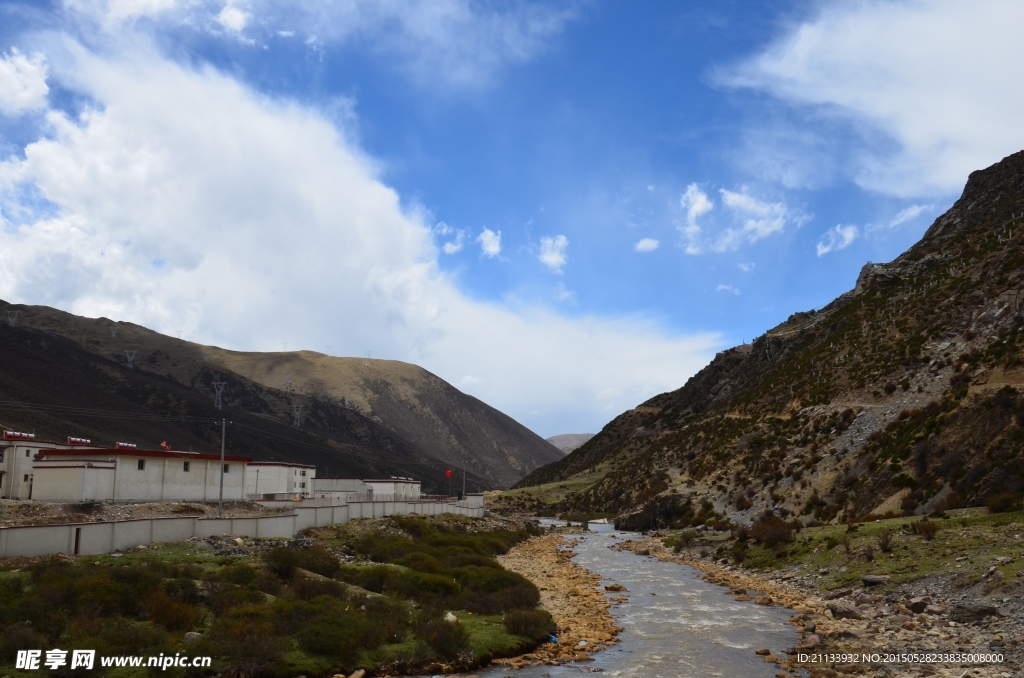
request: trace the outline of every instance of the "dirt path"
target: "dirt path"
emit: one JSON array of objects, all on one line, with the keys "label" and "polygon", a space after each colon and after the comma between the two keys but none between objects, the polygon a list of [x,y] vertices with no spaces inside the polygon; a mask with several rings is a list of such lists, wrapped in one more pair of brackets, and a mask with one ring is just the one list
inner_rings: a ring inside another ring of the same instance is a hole
[{"label": "dirt path", "polygon": [[[800,631],[802,640],[787,659],[766,655],[765,660],[777,664],[781,670],[778,676],[785,676],[799,668],[808,669],[812,678],[822,678],[848,674],[880,676],[939,676],[953,678],[1008,678],[1021,675],[1019,667],[1011,663],[960,662],[885,661],[885,655],[931,655],[949,653],[965,655],[1008,654],[1002,643],[1017,640],[1004,633],[997,618],[981,615],[970,621],[954,621],[966,608],[946,605],[946,601],[914,599],[907,601],[918,613],[901,603],[887,605],[865,588],[840,598],[826,600],[785,581],[757,575],[731,567],[675,554],[657,539],[624,540],[616,547],[661,560],[688,565],[703,573],[705,581],[726,587],[739,600],[751,600],[758,604],[779,605],[793,610],[794,615],[790,620]],[[858,656],[858,661],[798,661],[801,654],[811,657],[828,653]],[[866,660],[861,656],[865,653],[878,656]]]},{"label": "dirt path", "polygon": [[499,562],[506,569],[522,574],[540,589],[541,607],[550,612],[559,629],[558,643],[545,643],[532,653],[519,657],[494,661],[517,668],[529,664],[556,664],[587,659],[591,653],[618,642],[616,635],[623,629],[614,623],[604,591],[600,585],[601,577],[586,570],[572,561],[573,552],[569,548],[578,542],[557,533],[533,538],[513,548],[507,555],[497,557]]}]

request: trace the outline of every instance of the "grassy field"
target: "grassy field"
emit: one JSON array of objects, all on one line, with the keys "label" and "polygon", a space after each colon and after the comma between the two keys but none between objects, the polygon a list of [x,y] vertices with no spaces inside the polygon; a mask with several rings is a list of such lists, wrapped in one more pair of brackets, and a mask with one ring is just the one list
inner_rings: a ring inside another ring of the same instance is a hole
[{"label": "grassy field", "polygon": [[[700,537],[691,542],[697,548],[741,562],[744,567],[756,570],[794,570],[801,574],[818,573],[817,585],[824,590],[833,590],[860,585],[863,575],[890,575],[889,588],[935,575],[951,575],[957,585],[967,585],[987,579],[992,587],[1016,581],[1024,568],[1024,513],[1019,511],[991,514],[983,507],[948,511],[941,517],[904,517],[857,523],[852,532],[846,524],[804,528],[792,535],[792,541],[770,546],[747,540],[745,549],[739,535],[722,533]],[[666,545],[673,546],[680,541],[680,534],[665,538]],[[992,566],[1000,575],[989,574]]]}]

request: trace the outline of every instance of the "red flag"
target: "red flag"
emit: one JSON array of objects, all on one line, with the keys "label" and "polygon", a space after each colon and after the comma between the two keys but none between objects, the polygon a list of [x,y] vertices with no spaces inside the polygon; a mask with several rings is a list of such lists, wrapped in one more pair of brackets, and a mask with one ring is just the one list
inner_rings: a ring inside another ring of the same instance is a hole
[{"label": "red flag", "polygon": [[452,471],[451,469],[447,469],[445,472],[445,476],[448,478],[451,478],[452,476]]},{"label": "red flag", "polygon": [[172,450],[171,449],[171,446],[165,441],[164,441],[160,443],[160,447],[168,451]]}]

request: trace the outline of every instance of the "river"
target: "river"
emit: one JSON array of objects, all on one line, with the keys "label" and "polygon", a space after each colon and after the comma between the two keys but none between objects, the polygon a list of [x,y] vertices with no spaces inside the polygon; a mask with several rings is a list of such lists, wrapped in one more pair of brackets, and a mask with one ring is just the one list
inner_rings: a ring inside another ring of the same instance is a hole
[{"label": "river", "polygon": [[600,672],[611,677],[676,678],[715,676],[752,678],[773,677],[780,669],[755,654],[756,649],[769,648],[775,656],[785,656],[783,651],[799,642],[795,628],[786,622],[793,612],[784,608],[735,601],[723,588],[703,581],[693,569],[676,563],[664,562],[611,548],[618,540],[636,535],[614,530],[611,525],[593,525],[576,547],[576,563],[606,579],[622,584],[628,589],[628,602],[611,608],[616,623],[624,628],[619,643],[594,655],[592,661],[556,666],[529,666],[517,671],[504,666],[494,666],[475,672],[481,677],[494,678],[511,674],[519,678],[571,676]]}]

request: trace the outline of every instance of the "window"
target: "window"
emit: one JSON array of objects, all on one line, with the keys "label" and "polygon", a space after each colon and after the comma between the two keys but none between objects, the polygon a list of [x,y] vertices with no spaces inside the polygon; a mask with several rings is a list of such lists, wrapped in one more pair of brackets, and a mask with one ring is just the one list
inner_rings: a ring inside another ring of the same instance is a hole
[{"label": "window", "polygon": [[4,457],[4,450],[0,450],[0,463],[3,463]]},{"label": "window", "polygon": [[29,478],[29,474],[25,474],[23,478],[23,482],[28,482]]},{"label": "window", "polygon": [[190,462],[186,461],[184,462],[183,463],[183,471],[186,472],[190,472]]},{"label": "window", "polygon": [[306,471],[304,470],[301,471],[301,476],[304,477],[306,477]]},{"label": "window", "polygon": [[304,482],[301,483],[301,488],[306,488],[306,483]]},{"label": "window", "polygon": [[228,464],[224,464],[223,467],[223,473],[228,473],[230,465]]},{"label": "window", "polygon": [[145,459],[139,459],[137,463],[137,469],[140,470],[144,470],[145,468]]},{"label": "window", "polygon": [[31,450],[26,450],[25,455],[26,458],[29,458],[31,455]]}]

